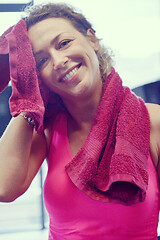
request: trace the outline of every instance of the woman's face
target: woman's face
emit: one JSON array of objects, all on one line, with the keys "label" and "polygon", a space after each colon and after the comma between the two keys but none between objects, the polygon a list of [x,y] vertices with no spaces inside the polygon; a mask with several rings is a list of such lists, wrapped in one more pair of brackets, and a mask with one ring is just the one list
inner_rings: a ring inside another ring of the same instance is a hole
[{"label": "woman's face", "polygon": [[48,18],[30,27],[28,34],[32,45],[37,67],[40,73],[42,79],[49,88],[51,90],[61,96],[63,100],[70,98],[81,96],[85,94],[90,94],[95,91],[99,82],[102,82],[100,75],[99,64],[96,53],[99,47],[97,40],[94,37],[94,33],[90,30],[88,30],[87,35],[90,37],[86,37],[74,28],[72,24],[68,21],[62,18]]}]

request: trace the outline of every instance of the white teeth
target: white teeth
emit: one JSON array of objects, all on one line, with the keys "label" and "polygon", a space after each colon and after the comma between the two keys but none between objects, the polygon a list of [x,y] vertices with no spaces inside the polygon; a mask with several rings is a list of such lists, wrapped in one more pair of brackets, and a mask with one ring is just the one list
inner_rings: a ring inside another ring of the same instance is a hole
[{"label": "white teeth", "polygon": [[77,73],[78,68],[77,67],[75,68],[67,74],[66,75],[62,80],[65,81],[71,77],[75,74],[76,71]]}]

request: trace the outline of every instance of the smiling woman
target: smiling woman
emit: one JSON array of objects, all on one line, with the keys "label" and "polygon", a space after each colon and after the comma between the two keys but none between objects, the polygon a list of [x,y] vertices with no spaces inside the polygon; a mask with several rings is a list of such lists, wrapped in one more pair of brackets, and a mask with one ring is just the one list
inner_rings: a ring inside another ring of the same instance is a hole
[{"label": "smiling woman", "polygon": [[[60,240],[64,239],[113,240],[117,239],[122,240],[156,240],[159,210],[159,182],[158,178],[160,170],[159,164],[160,148],[160,109],[158,105],[145,104],[143,100],[132,93],[128,87],[124,87],[121,79],[113,66],[112,59],[106,48],[102,46],[92,26],[84,16],[68,5],[50,3],[35,6],[28,9],[23,19],[5,33],[1,39],[1,53],[9,54],[10,73],[12,85],[12,95],[10,101],[10,109],[13,117],[1,139],[0,146],[0,200],[4,202],[13,201],[24,193],[29,187],[42,163],[46,158],[48,165],[48,171],[44,186],[44,201],[50,218],[49,235],[49,240],[55,239]],[[8,66],[8,61],[5,69],[9,71]],[[1,79],[5,82],[6,78]]]}]

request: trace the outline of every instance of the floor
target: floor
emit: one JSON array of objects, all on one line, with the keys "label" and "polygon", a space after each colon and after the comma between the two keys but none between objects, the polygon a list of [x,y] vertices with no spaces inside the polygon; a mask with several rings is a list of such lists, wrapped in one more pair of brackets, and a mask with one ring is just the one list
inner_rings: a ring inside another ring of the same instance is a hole
[{"label": "floor", "polygon": [[17,233],[1,234],[0,236],[0,240],[23,240],[21,239],[26,240],[48,240],[48,229],[44,230],[42,230],[35,232],[37,231],[29,232],[23,232]]},{"label": "floor", "polygon": [[[1,234],[0,236],[0,240],[23,240],[21,239],[26,240],[48,240],[48,229],[43,230],[30,232],[25,232],[15,233]],[[160,237],[157,237],[158,240],[160,240]]]}]

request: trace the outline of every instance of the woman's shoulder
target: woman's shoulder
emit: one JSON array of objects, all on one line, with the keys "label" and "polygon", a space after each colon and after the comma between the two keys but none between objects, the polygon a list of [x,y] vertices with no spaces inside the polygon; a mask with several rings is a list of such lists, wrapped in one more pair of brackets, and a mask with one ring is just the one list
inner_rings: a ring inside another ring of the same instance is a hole
[{"label": "woman's shoulder", "polygon": [[150,150],[152,158],[156,168],[160,168],[160,162],[159,164],[160,154],[160,105],[156,104],[145,103],[148,110],[150,119],[150,129],[151,127],[150,134]]},{"label": "woman's shoulder", "polygon": [[151,123],[151,127],[155,128],[156,127],[160,126],[160,105],[156,104],[148,103],[146,103],[146,106],[148,110],[150,118]]}]

